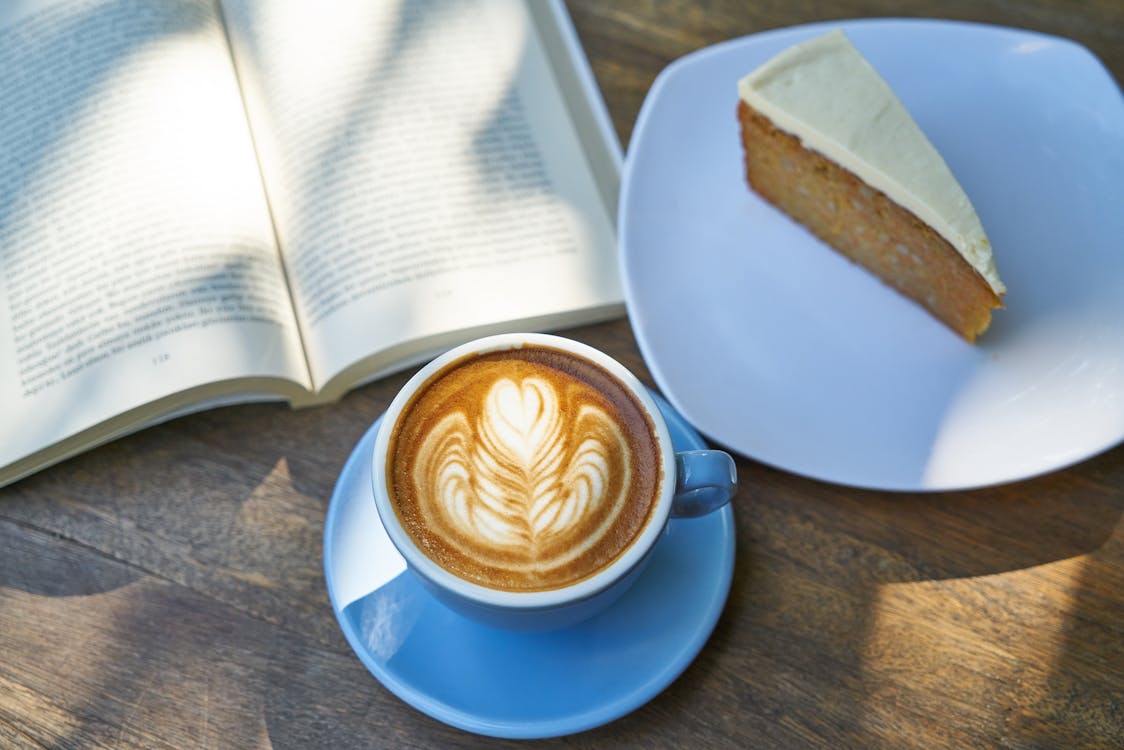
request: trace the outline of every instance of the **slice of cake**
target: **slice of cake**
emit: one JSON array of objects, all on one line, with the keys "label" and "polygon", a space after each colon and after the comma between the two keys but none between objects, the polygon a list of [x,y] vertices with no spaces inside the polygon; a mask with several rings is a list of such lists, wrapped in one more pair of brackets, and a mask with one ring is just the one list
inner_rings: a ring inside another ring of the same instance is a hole
[{"label": "slice of cake", "polygon": [[991,247],[976,212],[952,172],[890,88],[841,31],[835,31],[787,49],[739,82],[739,111],[747,180],[755,191],[838,250],[926,309],[970,342],[988,328],[993,308],[1001,307],[1006,288],[998,276]]}]

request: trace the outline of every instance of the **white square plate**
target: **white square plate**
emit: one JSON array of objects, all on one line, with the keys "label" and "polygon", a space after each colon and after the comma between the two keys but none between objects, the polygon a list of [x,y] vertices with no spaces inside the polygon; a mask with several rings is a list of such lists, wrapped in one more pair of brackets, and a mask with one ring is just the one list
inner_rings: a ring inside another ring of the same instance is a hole
[{"label": "white square plate", "polygon": [[[625,162],[619,218],[626,300],[640,347],[660,388],[682,415],[711,439],[752,458],[795,473],[842,484],[890,490],[934,490],[968,488],[1017,480],[1069,465],[1114,445],[1124,437],[1124,97],[1096,57],[1074,42],[1030,32],[953,21],[865,20],[770,31],[707,48],[676,61],[658,77],[642,107]],[[989,234],[1008,294],[990,329],[974,347],[756,196],[746,187],[736,115],[737,80],[784,48],[839,26],[895,90],[961,182]]]}]

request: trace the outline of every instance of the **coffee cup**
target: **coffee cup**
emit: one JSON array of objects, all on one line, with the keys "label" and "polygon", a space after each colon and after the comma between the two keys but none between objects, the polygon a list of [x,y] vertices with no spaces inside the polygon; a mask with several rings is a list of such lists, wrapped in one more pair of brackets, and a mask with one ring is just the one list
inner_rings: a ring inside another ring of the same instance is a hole
[{"label": "coffee cup", "polygon": [[671,518],[704,515],[725,506],[736,491],[736,470],[731,456],[718,450],[676,452],[662,413],[645,387],[624,366],[597,349],[563,337],[543,334],[505,334],[478,339],[447,351],[419,370],[392,400],[376,435],[372,458],[372,487],[377,511],[388,536],[420,583],[446,606],[483,624],[514,630],[540,630],[564,627],[599,613],[621,596],[639,575]]}]

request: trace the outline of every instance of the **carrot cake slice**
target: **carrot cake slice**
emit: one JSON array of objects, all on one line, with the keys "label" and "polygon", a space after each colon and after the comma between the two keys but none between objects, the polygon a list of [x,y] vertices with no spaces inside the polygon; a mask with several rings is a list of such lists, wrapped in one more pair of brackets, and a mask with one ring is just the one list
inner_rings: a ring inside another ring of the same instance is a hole
[{"label": "carrot cake slice", "polygon": [[738,110],[748,183],[759,194],[830,245],[924,307],[970,342],[990,325],[992,308],[1001,307],[1006,289],[997,272],[992,249],[976,212],[949,168],[888,85],[839,30],[790,47],[740,81]]}]

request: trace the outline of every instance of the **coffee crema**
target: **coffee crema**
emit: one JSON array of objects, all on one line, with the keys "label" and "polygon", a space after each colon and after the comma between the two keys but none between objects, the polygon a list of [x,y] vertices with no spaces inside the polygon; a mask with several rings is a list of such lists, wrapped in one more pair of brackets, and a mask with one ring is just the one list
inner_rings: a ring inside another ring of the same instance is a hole
[{"label": "coffee crema", "polygon": [[399,521],[421,551],[445,569],[466,580],[497,590],[540,591],[559,588],[589,578],[615,561],[639,535],[651,516],[661,481],[661,451],[650,417],[632,392],[604,368],[576,354],[544,346],[525,345],[521,348],[469,355],[446,366],[423,384],[403,409],[390,440],[386,460],[387,489]]}]

